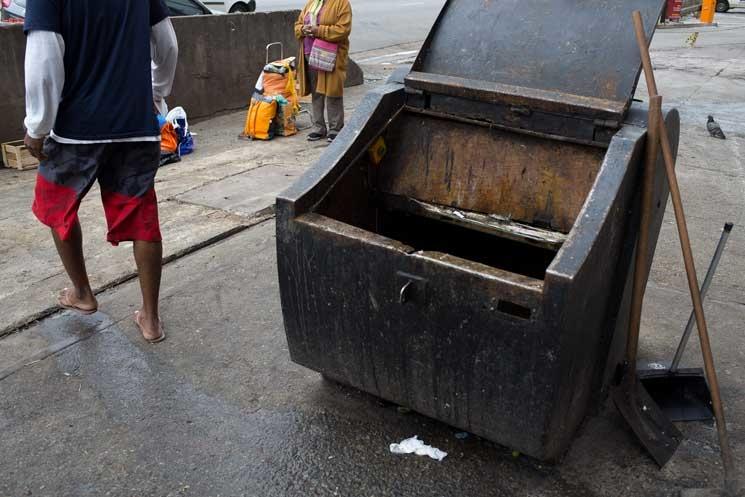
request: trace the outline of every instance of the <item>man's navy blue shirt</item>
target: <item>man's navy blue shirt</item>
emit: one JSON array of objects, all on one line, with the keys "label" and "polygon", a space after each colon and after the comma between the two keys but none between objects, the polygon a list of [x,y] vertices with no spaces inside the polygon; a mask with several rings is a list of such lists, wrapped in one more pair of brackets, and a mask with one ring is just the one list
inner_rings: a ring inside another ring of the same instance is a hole
[{"label": "man's navy blue shirt", "polygon": [[150,28],[168,16],[167,9],[161,0],[28,0],[26,8],[25,33],[34,30],[57,32],[63,37],[65,44],[65,81],[54,129],[56,136],[77,140],[98,140],[119,139],[160,135],[153,102],[151,74]]}]

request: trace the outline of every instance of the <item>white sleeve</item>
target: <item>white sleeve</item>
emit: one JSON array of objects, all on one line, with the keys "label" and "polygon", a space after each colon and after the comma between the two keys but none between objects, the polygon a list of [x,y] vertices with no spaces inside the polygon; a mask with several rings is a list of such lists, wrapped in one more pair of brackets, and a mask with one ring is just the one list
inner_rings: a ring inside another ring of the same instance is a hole
[{"label": "white sleeve", "polygon": [[24,122],[27,132],[32,138],[42,138],[48,135],[54,126],[65,80],[64,58],[65,46],[63,37],[57,33],[49,31],[33,31],[28,32],[25,59],[26,118]]},{"label": "white sleeve", "polygon": [[152,65],[151,63],[152,75],[153,99],[157,106],[162,107],[164,99],[170,94],[173,84],[178,57],[178,42],[170,18],[165,18],[151,28],[151,36],[150,40]]}]

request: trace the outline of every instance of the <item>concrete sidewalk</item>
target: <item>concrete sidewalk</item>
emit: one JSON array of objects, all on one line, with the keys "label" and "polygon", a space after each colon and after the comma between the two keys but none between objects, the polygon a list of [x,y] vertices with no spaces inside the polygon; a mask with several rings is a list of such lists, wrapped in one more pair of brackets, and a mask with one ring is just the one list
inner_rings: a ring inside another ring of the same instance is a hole
[{"label": "concrete sidewalk", "polygon": [[[179,163],[160,168],[156,181],[166,260],[171,260],[225,237],[272,215],[274,198],[319,157],[327,143],[308,144],[305,133],[266,142],[249,142],[238,138],[244,127],[245,111],[228,114],[192,125],[197,145],[196,152]],[[47,229],[37,222],[30,210],[36,171],[21,172],[0,168],[0,251],[4,255],[0,261],[0,306],[4,311],[0,324],[0,337],[60,309],[56,305],[56,293],[69,283],[57,255]],[[105,242],[105,224],[97,185],[91,191],[81,205],[80,216],[85,238],[85,249],[92,286],[99,292],[134,277],[135,270],[128,242],[114,248]],[[351,113],[370,86],[348,88],[345,101],[346,111]],[[307,125],[308,115],[300,117]]]},{"label": "concrete sidewalk", "polygon": [[[135,281],[117,283],[133,274],[128,250],[103,248],[103,231],[95,194],[83,205],[91,272],[99,275],[96,284],[111,287],[100,295],[101,312],[86,319],[63,311],[24,328],[4,327],[13,333],[0,339],[0,496],[389,496],[672,496],[681,488],[717,485],[721,479],[715,428],[698,423],[680,425],[687,438],[669,464],[660,471],[643,452],[613,407],[605,407],[586,423],[562,464],[553,466],[511,455],[510,450],[471,436],[462,440],[447,426],[360,393],[323,382],[318,375],[289,362],[279,307],[271,197],[319,156],[321,149],[308,146],[302,137],[248,144],[233,138],[242,128],[243,114],[230,114],[195,126],[200,152],[185,162],[165,168],[159,176],[162,218],[172,260],[164,271],[163,310],[170,339],[154,347],[143,342],[131,321],[139,291]],[[741,88],[745,75],[745,15],[718,15],[719,29],[702,30],[695,49],[684,44],[691,30],[658,31],[652,48],[664,101],[681,109],[682,131],[678,168],[698,270],[702,278],[725,220],[737,223],[706,306],[738,468],[745,462],[745,350],[742,333],[745,316],[745,215],[742,207],[745,194],[745,102]],[[3,207],[0,273],[6,282],[0,302],[26,321],[32,309],[48,310],[54,291],[65,283],[47,235],[26,212],[34,173],[0,175],[0,203]],[[670,358],[691,309],[672,214],[667,212],[646,298],[641,356],[652,361]],[[388,444],[415,435],[450,454],[443,462],[388,453]],[[410,47],[372,55],[371,79],[382,79],[389,70],[383,63],[400,61]],[[725,142],[709,138],[704,125],[711,112],[729,135]],[[685,364],[700,365],[699,351],[693,339]],[[348,94],[347,103],[352,107],[358,95]]]}]

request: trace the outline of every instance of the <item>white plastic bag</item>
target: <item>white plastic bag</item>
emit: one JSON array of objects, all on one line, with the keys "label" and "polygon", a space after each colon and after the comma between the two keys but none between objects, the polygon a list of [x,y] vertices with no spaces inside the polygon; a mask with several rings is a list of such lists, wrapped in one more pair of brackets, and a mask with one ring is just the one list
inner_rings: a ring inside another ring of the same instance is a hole
[{"label": "white plastic bag", "polygon": [[183,119],[184,123],[184,134],[188,133],[189,128],[188,124],[187,115],[183,107],[179,106],[174,108],[167,113],[166,117],[166,121],[169,122],[176,128],[180,127],[176,119]]},{"label": "white plastic bag", "polygon": [[389,448],[391,453],[398,454],[409,454],[413,453],[417,455],[424,455],[441,462],[447,455],[447,453],[439,449],[427,445],[415,435],[415,436],[404,440],[399,443],[392,443]]}]

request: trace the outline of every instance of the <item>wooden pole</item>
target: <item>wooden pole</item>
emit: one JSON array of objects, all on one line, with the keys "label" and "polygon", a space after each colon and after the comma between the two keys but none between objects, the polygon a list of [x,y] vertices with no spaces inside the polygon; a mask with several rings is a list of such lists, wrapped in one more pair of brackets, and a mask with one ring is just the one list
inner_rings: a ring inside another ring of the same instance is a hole
[{"label": "wooden pole", "polygon": [[[689,287],[694,309],[706,374],[712,394],[712,402],[716,421],[725,478],[725,489],[734,493],[736,484],[734,463],[729,443],[721,396],[700,293],[681,196],[675,172],[675,165],[667,131],[660,109],[660,128],[659,133],[667,177],[670,189]],[[650,98],[657,97],[657,89],[640,11],[635,11],[632,16]]]},{"label": "wooden pole", "polygon": [[661,114],[661,97],[657,96],[650,99],[649,106],[648,123],[642,184],[641,215],[638,239],[636,248],[635,265],[629,326],[627,338],[627,349],[628,377],[631,382],[635,381],[636,369],[636,363],[642,308],[648,272],[647,261],[649,250],[649,237],[652,214],[653,188],[655,169],[659,152],[659,121]]}]

